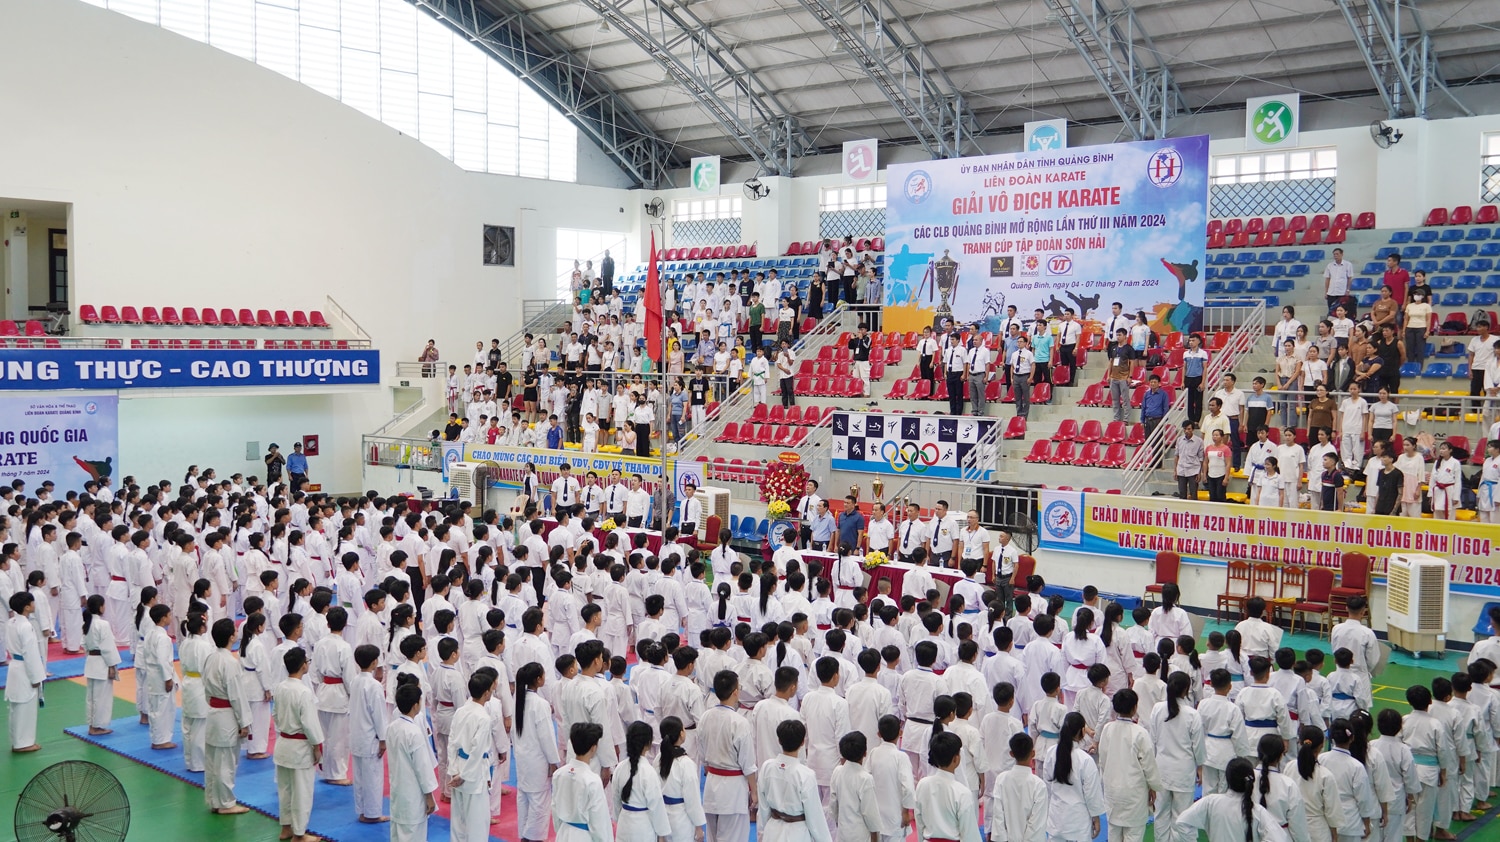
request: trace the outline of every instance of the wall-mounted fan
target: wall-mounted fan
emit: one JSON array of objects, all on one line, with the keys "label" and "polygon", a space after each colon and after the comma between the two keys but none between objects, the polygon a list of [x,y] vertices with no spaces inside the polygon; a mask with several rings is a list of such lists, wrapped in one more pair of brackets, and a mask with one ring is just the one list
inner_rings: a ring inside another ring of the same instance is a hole
[{"label": "wall-mounted fan", "polygon": [[26,785],[17,802],[14,815],[14,829],[18,842],[49,842],[55,838],[70,842],[123,842],[129,829],[131,812],[129,802],[122,785],[108,770],[94,763],[83,761],[64,761],[48,767],[38,774]]},{"label": "wall-mounted fan", "polygon": [[751,201],[757,201],[770,195],[770,187],[764,184],[755,176],[743,183],[744,194],[747,199]]},{"label": "wall-mounted fan", "polygon": [[1371,123],[1370,128],[1372,140],[1379,148],[1386,149],[1399,143],[1404,135],[1399,129],[1389,125],[1382,121],[1376,120]]},{"label": "wall-mounted fan", "polygon": [[661,218],[664,212],[664,202],[660,197],[656,197],[644,206],[646,214],[653,218]]}]

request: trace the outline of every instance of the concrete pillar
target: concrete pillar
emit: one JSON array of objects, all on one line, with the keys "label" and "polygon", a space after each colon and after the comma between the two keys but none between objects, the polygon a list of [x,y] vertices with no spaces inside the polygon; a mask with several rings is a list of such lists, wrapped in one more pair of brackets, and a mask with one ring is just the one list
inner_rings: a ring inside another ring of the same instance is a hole
[{"label": "concrete pillar", "polygon": [[3,231],[7,245],[5,251],[5,312],[7,318],[21,322],[29,318],[28,218],[24,212],[12,211],[5,214]]}]

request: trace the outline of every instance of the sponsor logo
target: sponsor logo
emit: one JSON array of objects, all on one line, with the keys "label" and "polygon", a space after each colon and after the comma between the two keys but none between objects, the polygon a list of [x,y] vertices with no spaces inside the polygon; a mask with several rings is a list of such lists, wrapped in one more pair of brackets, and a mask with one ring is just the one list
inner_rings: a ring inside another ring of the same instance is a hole
[{"label": "sponsor logo", "polygon": [[98,404],[92,400],[85,403],[83,408],[85,413],[89,415],[95,415],[98,411]]},{"label": "sponsor logo", "polygon": [[1053,276],[1067,276],[1072,274],[1073,268],[1073,261],[1071,257],[1067,255],[1053,255],[1047,259],[1046,270],[1048,275]]},{"label": "sponsor logo", "polygon": [[1015,270],[1013,256],[1007,255],[1005,256],[995,256],[990,258],[989,274],[991,278],[1002,277],[1012,277]]},{"label": "sponsor logo", "polygon": [[1184,167],[1183,159],[1174,147],[1165,147],[1152,154],[1147,165],[1147,176],[1151,183],[1160,188],[1165,188],[1175,185],[1180,178]]},{"label": "sponsor logo", "polygon": [[1017,275],[1023,277],[1035,277],[1040,274],[1041,258],[1036,255],[1025,255],[1021,261],[1021,268]]}]

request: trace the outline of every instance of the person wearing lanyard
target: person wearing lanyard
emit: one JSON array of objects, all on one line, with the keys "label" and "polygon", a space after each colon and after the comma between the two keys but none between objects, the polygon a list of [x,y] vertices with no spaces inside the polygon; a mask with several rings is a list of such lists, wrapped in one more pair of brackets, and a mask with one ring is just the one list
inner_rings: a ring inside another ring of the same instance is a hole
[{"label": "person wearing lanyard", "polygon": [[812,517],[809,529],[811,548],[815,551],[823,551],[827,549],[834,536],[837,526],[835,519],[828,509],[827,501],[821,500],[817,501],[815,513]]},{"label": "person wearing lanyard", "polygon": [[1105,335],[1107,339],[1107,351],[1112,352],[1115,345],[1118,332],[1124,330],[1128,335],[1134,323],[1134,317],[1123,314],[1121,302],[1113,302],[1111,306],[1112,313],[1111,318],[1105,323]]},{"label": "person wearing lanyard", "polygon": [[689,481],[684,488],[685,497],[681,505],[681,515],[679,521],[680,535],[692,537],[696,534],[703,511],[703,501],[696,496],[697,485]]},{"label": "person wearing lanyard", "polygon": [[636,405],[631,413],[631,419],[636,437],[636,455],[640,457],[649,457],[651,452],[651,426],[656,414],[654,409],[648,402],[644,393],[637,396]]},{"label": "person wearing lanyard", "polygon": [[852,495],[846,495],[844,502],[844,508],[837,518],[837,527],[840,545],[850,547],[852,552],[859,552],[863,546],[866,527],[866,520],[864,516],[858,509],[857,499]]},{"label": "person wearing lanyard", "polygon": [[942,363],[948,395],[950,414],[957,416],[963,413],[964,400],[963,389],[964,374],[968,359],[968,354],[957,333],[953,332],[948,335],[947,344],[943,352]]},{"label": "person wearing lanyard", "polygon": [[1062,322],[1058,325],[1058,353],[1057,364],[1069,368],[1068,386],[1073,386],[1076,380],[1077,368],[1077,344],[1081,335],[1081,326],[1074,320],[1075,312],[1072,308],[1066,308]]},{"label": "person wearing lanyard", "polygon": [[904,563],[912,563],[912,557],[915,550],[927,547],[928,531],[926,524],[920,520],[920,508],[916,503],[908,504],[908,512],[906,520],[899,527],[898,559]]},{"label": "person wearing lanyard", "polygon": [[958,534],[957,549],[960,558],[965,561],[974,559],[982,569],[989,558],[991,551],[991,540],[989,532],[980,524],[977,510],[970,510],[967,514],[967,522]]},{"label": "person wearing lanyard", "polygon": [[1007,619],[1013,614],[1014,587],[1013,580],[1016,565],[1021,554],[1018,546],[1012,542],[1012,535],[1008,530],[997,530],[997,540],[993,548],[993,570],[995,571],[994,582],[1004,614]]},{"label": "person wearing lanyard", "polygon": [[1054,338],[1050,326],[1046,320],[1043,311],[1038,309],[1028,334],[1028,338],[1034,361],[1036,382],[1041,382],[1049,378]]},{"label": "person wearing lanyard", "polygon": [[939,347],[930,327],[924,327],[916,348],[919,358],[919,371],[921,379],[932,383],[935,379],[935,368],[934,363]]},{"label": "person wearing lanyard", "polygon": [[623,526],[625,522],[625,509],[628,490],[622,482],[619,469],[611,470],[609,484],[605,491],[605,511],[607,519],[613,519],[617,525]]},{"label": "person wearing lanyard", "polygon": [[1203,381],[1210,357],[1208,352],[1201,348],[1201,337],[1197,334],[1193,334],[1188,337],[1188,346],[1183,355],[1184,385],[1188,391],[1187,418],[1196,421],[1201,420],[1204,394]]},{"label": "person wearing lanyard", "polygon": [[1017,415],[1025,419],[1029,414],[1031,374],[1035,363],[1035,355],[1031,349],[1029,337],[1021,334],[1017,339],[1017,348],[1008,355],[1007,365],[1011,373],[1011,381]]}]

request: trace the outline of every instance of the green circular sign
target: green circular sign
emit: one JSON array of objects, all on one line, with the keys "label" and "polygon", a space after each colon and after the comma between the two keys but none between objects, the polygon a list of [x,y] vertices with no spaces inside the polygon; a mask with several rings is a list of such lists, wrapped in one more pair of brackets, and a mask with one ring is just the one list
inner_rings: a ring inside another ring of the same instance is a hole
[{"label": "green circular sign", "polygon": [[1270,100],[1261,104],[1252,116],[1252,133],[1262,144],[1273,145],[1282,143],[1288,140],[1294,127],[1295,117],[1293,110],[1287,103],[1277,100]]}]

